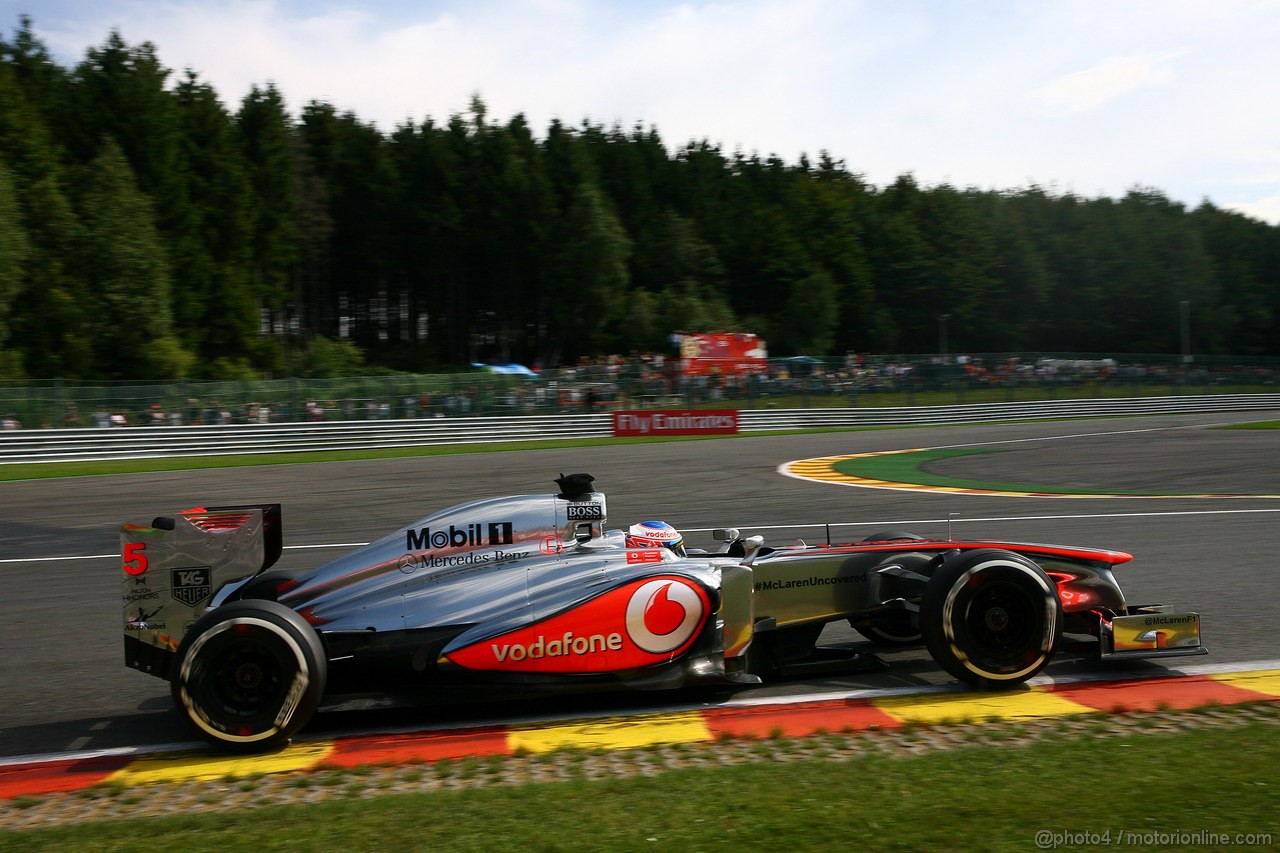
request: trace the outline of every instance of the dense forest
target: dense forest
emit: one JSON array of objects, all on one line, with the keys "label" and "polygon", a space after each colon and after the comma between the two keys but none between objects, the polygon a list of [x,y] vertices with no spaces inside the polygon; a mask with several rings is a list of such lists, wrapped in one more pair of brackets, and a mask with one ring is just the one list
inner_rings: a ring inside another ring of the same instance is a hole
[{"label": "dense forest", "polygon": [[602,354],[660,350],[673,331],[754,331],[767,338],[772,356],[937,351],[942,314],[952,352],[1051,351],[1177,353],[1184,312],[1192,317],[1197,354],[1280,355],[1280,228],[1204,203],[1191,211],[1152,188],[1135,188],[1122,198],[1083,198],[1034,186],[1000,191],[921,186],[908,174],[879,189],[826,153],[792,163],[694,141],[672,148],[654,128],[552,123],[540,137],[521,115],[495,121],[478,95],[464,114],[398,126],[390,134],[325,102],[310,102],[293,117],[272,85],[253,88],[233,110],[192,70],[178,75],[163,65],[154,44],[131,45],[114,32],[71,70],[57,64],[25,18],[0,46],[0,384],[57,376],[82,379],[240,378],[434,370],[479,361],[566,363]]}]

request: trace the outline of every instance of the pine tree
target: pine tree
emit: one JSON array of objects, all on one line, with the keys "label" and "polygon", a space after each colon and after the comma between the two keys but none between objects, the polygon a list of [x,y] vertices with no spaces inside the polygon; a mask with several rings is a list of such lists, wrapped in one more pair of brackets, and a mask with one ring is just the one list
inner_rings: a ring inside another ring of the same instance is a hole
[{"label": "pine tree", "polygon": [[189,72],[174,92],[179,130],[182,190],[181,220],[171,219],[170,258],[174,288],[173,311],[175,333],[185,348],[199,355],[198,375],[232,375],[246,371],[259,325],[259,309],[251,281],[251,204],[249,184],[233,122],[213,90]]},{"label": "pine tree", "polygon": [[109,140],[101,153],[84,172],[79,203],[83,232],[76,252],[79,271],[89,285],[88,297],[92,305],[90,329],[96,365],[100,378],[177,378],[186,374],[191,360],[173,337],[168,263],[150,201],[139,189],[122,150]]},{"label": "pine tree", "polygon": [[12,302],[24,283],[24,267],[30,253],[30,244],[20,219],[20,212],[14,196],[14,183],[2,159],[0,159],[0,379],[13,380],[22,375],[21,357],[9,347],[10,315]]}]

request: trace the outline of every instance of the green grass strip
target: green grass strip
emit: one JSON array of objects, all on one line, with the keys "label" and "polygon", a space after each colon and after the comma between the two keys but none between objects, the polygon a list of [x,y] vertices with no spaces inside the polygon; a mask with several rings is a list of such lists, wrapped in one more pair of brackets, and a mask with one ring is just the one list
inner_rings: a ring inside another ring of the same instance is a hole
[{"label": "green grass strip", "polygon": [[[450,455],[591,447],[688,441],[705,441],[914,428],[919,426],[886,426],[817,428],[744,432],[732,435],[641,437],[607,437],[455,444],[325,451],[193,456],[101,461],[0,464],[0,482],[84,476],[194,470],[219,468],[441,456]],[[940,428],[950,425],[931,425]]]},{"label": "green grass strip", "polygon": [[743,433],[737,436],[677,436],[657,438],[614,438],[610,437],[414,446],[410,447],[204,456],[194,456],[100,461],[33,463],[0,464],[0,482],[70,477],[255,466],[441,456],[450,455],[607,446],[622,444],[640,444],[677,441],[700,441],[764,435],[783,435],[853,430],[862,428],[831,430],[798,430],[761,433]]},{"label": "green grass strip", "polygon": [[[616,438],[610,437],[455,444],[357,450],[180,457],[101,461],[0,464],[0,482],[90,476],[324,462],[337,462],[531,450],[610,446],[622,444],[642,444],[678,441],[701,441],[828,433],[952,427],[957,424],[934,424],[930,425],[901,425],[744,432],[728,436],[682,436],[639,438]],[[1260,424],[1241,424],[1223,428],[1280,428],[1280,422],[1265,422]],[[896,479],[853,472],[854,476],[874,476],[878,479]],[[969,481],[956,480],[964,488],[973,488]],[[899,480],[903,482],[925,482],[921,480]],[[1070,493],[1067,489],[1054,493]]]},{"label": "green grass strip", "polygon": [[[1108,846],[1100,840],[1073,844],[1064,835],[1111,836],[1110,845],[1131,849],[1198,850],[1231,848],[1235,834],[1271,833],[1271,843],[1280,838],[1274,769],[1280,766],[1280,741],[1273,722],[1255,721],[1237,727],[1115,734],[1092,728],[1087,736],[1068,731],[1028,746],[962,747],[901,758],[868,750],[840,761],[802,757],[780,745],[784,761],[763,753],[755,763],[673,771],[601,781],[572,781],[323,800],[315,804],[128,818],[115,820],[0,833],[0,850],[36,851],[157,849],[217,853],[228,851],[535,851],[697,851],[964,850],[1025,851],[1049,847],[1087,849]],[[1193,843],[1190,833],[1226,834],[1225,843]],[[131,793],[145,803],[146,788]],[[1157,832],[1175,837],[1161,844]]]},{"label": "green grass strip", "polygon": [[[966,447],[935,449],[843,460],[833,464],[834,470],[845,475],[899,483],[962,489],[970,489],[1003,492],[1022,492],[1058,495],[1094,495],[1102,493],[1098,490],[1036,484],[993,482],[960,478],[929,472],[923,467],[931,462],[980,454],[1004,452],[998,449]],[[1107,489],[1104,494],[1149,497],[1170,493]]]}]

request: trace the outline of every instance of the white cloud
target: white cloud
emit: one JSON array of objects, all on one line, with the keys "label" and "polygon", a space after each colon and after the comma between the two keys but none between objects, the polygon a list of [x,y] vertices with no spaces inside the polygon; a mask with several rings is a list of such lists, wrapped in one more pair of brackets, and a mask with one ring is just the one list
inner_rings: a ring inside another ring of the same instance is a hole
[{"label": "white cloud", "polygon": [[1181,54],[1175,52],[1157,54],[1140,54],[1111,58],[1097,63],[1085,70],[1064,75],[1050,81],[1034,91],[1033,95],[1046,105],[1056,111],[1069,113],[1092,109],[1121,97],[1152,86],[1167,84],[1175,80],[1175,73],[1168,65]]},{"label": "white cloud", "polygon": [[1272,224],[1280,224],[1280,193],[1248,202],[1228,202],[1220,206]]}]

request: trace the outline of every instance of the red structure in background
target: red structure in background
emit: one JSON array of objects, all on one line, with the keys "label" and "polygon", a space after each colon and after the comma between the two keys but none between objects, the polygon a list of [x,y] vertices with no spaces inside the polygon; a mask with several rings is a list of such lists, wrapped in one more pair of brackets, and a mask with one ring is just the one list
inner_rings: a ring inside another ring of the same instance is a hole
[{"label": "red structure in background", "polygon": [[749,333],[728,334],[700,334],[682,336],[680,348],[683,374],[687,376],[721,375],[758,373],[767,374],[767,350],[765,342],[756,335]]}]

